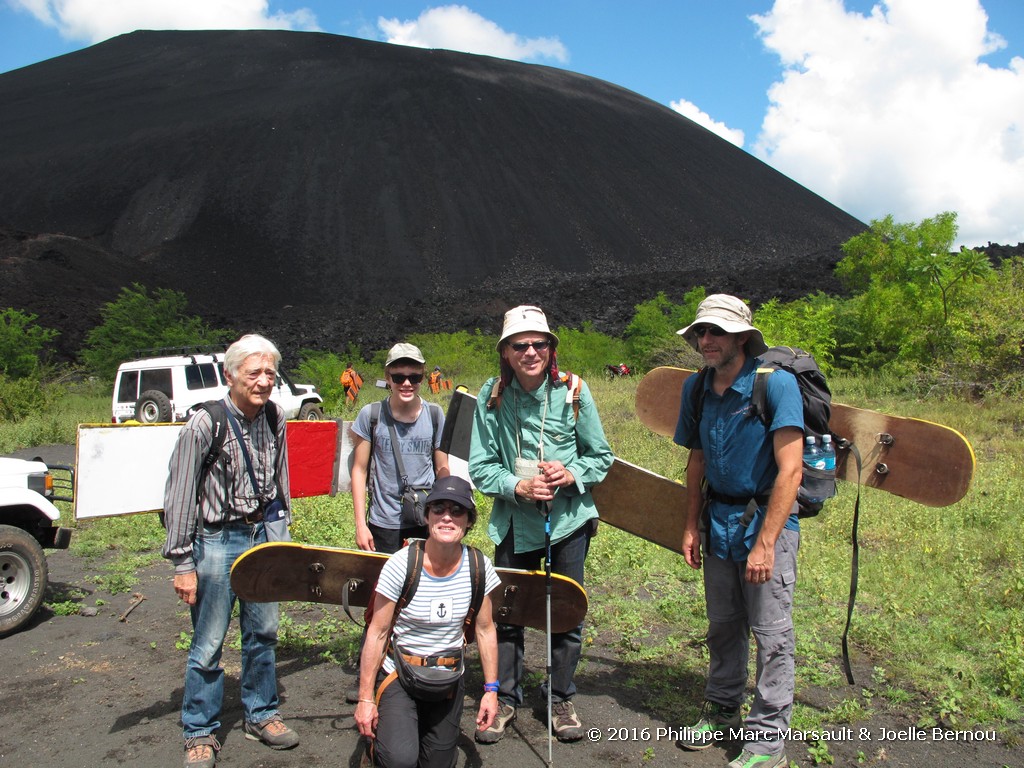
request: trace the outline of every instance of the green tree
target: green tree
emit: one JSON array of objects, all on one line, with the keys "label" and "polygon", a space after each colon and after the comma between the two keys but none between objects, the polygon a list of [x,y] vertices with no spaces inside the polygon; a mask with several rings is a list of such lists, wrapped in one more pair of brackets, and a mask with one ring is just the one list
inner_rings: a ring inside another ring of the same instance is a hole
[{"label": "green tree", "polygon": [[843,245],[844,257],[837,266],[836,275],[855,295],[837,310],[837,355],[841,361],[861,370],[874,370],[882,367],[908,369],[931,366],[938,360],[947,359],[964,334],[966,314],[974,296],[972,287],[989,280],[993,269],[984,255],[971,250],[950,251],[957,235],[956,213],[946,212],[916,224],[897,224],[891,215],[872,222],[870,230],[849,240]]},{"label": "green tree", "polygon": [[39,316],[12,308],[0,309],[0,372],[13,379],[31,376],[38,371],[40,364],[40,355],[45,345],[50,342],[60,334],[56,330],[45,328],[35,323]]},{"label": "green tree", "polygon": [[835,348],[836,308],[835,300],[821,292],[792,302],[780,303],[776,298],[766,302],[754,313],[753,324],[761,331],[768,346],[781,345],[798,347],[812,354],[822,371],[827,374],[833,370],[833,352]]},{"label": "green tree", "polygon": [[199,317],[186,315],[187,299],[182,293],[168,289],[156,288],[151,295],[143,285],[136,283],[129,287],[124,287],[116,300],[104,304],[100,311],[102,322],[88,333],[80,356],[85,364],[101,377],[112,378],[121,362],[135,358],[142,349],[214,345],[223,344],[234,335],[231,331],[210,329]]},{"label": "green tree", "polygon": [[664,292],[659,292],[655,298],[635,306],[635,315],[624,332],[631,354],[631,359],[648,368],[659,365],[676,363],[689,357],[691,350],[687,344],[676,332],[693,321],[698,306],[706,297],[705,287],[698,286],[685,293],[682,304],[676,304],[669,300]]},{"label": "green tree", "polygon": [[987,280],[972,283],[969,310],[962,313],[962,321],[958,325],[958,341],[953,353],[951,362],[961,388],[973,394],[990,388],[1019,396],[1024,390],[1024,378],[1021,374],[1024,363],[1024,259],[1016,258],[1003,262]]}]

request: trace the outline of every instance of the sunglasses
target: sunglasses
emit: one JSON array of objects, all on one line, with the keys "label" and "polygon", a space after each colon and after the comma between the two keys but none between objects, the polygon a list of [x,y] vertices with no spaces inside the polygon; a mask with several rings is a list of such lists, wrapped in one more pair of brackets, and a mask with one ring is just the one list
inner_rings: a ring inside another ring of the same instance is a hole
[{"label": "sunglasses", "polygon": [[420,384],[424,378],[424,374],[420,373],[414,374],[389,373],[388,375],[395,384],[402,385],[408,381],[412,384]]},{"label": "sunglasses", "polygon": [[717,326],[709,325],[701,325],[693,328],[692,331],[696,338],[703,338],[705,334],[709,332],[712,336],[719,337],[726,335],[728,332]]},{"label": "sunglasses", "polygon": [[437,502],[428,505],[427,510],[435,514],[440,515],[447,513],[450,517],[455,518],[461,517],[468,514],[468,510],[464,507],[455,503],[447,502]]},{"label": "sunglasses", "polygon": [[533,347],[535,351],[542,352],[546,350],[551,346],[551,342],[548,340],[538,340],[540,341],[522,342],[518,342],[510,343],[509,346],[517,353],[524,353],[528,348]]}]

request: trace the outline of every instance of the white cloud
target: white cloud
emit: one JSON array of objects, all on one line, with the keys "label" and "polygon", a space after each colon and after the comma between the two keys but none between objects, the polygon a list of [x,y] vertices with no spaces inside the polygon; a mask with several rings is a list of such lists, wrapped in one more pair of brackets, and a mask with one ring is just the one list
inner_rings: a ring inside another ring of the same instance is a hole
[{"label": "white cloud", "polygon": [[319,30],[315,14],[307,8],[301,8],[291,12],[269,13],[268,0],[112,0],[8,0],[27,10],[42,22],[57,29],[64,38],[94,43],[138,29],[297,29],[311,31]]},{"label": "white cloud", "polygon": [[892,213],[898,221],[914,222],[947,210],[957,212],[961,244],[982,245],[989,241],[1014,244],[1024,240],[1024,59],[1015,56],[1007,68],[995,68],[981,61],[987,54],[1006,47],[1005,40],[987,30],[987,16],[977,0],[883,0],[867,15],[846,11],[842,0],[777,0],[768,14],[752,17],[767,48],[778,55],[784,67],[783,77],[769,89],[770,106],[753,151],[766,162],[866,222]]},{"label": "white cloud", "polygon": [[520,61],[553,60],[563,64],[569,60],[568,49],[555,37],[525,38],[505,30],[461,4],[426,9],[416,20],[407,21],[379,18],[378,25],[387,42],[422,48],[437,48],[479,54]]},{"label": "white cloud", "polygon": [[670,102],[671,108],[675,111],[738,147],[742,148],[745,140],[744,133],[741,129],[733,129],[721,122],[716,121],[694,104],[684,99]]}]

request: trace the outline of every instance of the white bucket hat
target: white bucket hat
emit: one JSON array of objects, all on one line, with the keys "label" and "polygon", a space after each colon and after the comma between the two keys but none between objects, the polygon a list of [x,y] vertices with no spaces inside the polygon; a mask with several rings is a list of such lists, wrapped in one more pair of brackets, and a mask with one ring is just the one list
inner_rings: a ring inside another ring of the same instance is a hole
[{"label": "white bucket hat", "polygon": [[503,343],[511,336],[525,332],[533,332],[542,333],[550,337],[556,347],[558,343],[558,337],[550,331],[544,312],[536,306],[522,305],[509,310],[505,313],[502,332],[497,346],[499,353]]},{"label": "white bucket hat", "polygon": [[753,356],[759,356],[768,349],[761,332],[751,324],[752,316],[749,307],[739,298],[725,294],[713,294],[699,304],[694,322],[677,332],[695,349],[699,351],[696,337],[692,330],[696,325],[714,325],[729,333],[752,332],[746,345],[748,353]]}]

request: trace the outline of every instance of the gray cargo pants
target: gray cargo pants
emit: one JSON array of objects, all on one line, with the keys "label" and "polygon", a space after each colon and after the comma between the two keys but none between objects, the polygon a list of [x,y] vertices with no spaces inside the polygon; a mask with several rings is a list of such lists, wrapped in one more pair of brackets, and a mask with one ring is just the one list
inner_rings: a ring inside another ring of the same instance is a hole
[{"label": "gray cargo pants", "polygon": [[709,623],[707,639],[710,659],[705,698],[728,707],[740,707],[746,688],[750,634],[752,630],[757,646],[755,693],[750,711],[744,723],[744,748],[756,754],[776,755],[784,750],[783,738],[790,725],[795,683],[795,637],[792,618],[792,606],[797,573],[798,531],[783,530],[775,546],[775,565],[771,581],[762,585],[749,584],[744,578],[746,563],[720,559],[706,554],[703,565],[705,592]]}]

